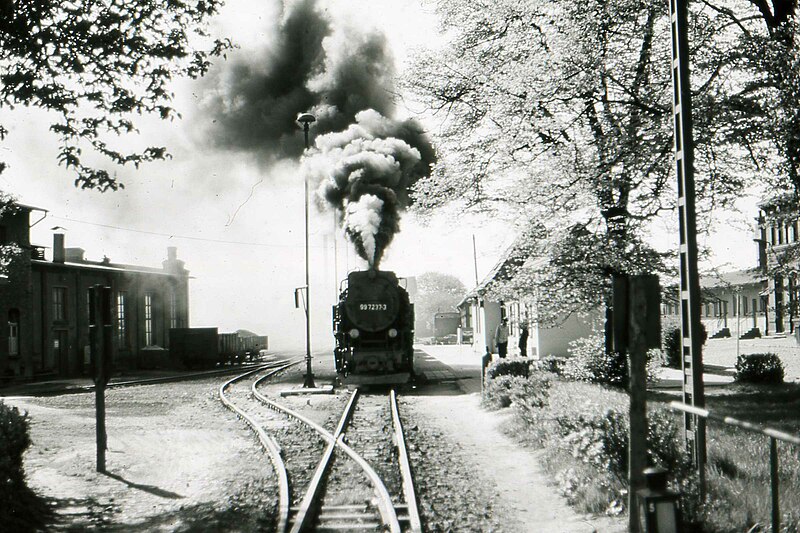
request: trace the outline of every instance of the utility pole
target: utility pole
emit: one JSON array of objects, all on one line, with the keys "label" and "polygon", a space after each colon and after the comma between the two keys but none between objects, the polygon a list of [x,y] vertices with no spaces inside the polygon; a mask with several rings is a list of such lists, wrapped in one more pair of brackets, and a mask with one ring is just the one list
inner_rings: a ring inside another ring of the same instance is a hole
[{"label": "utility pole", "polygon": [[[669,0],[670,20],[672,47],[673,110],[674,126],[675,169],[677,180],[680,235],[680,290],[682,393],[684,403],[701,408],[705,406],[704,395],[700,313],[700,293],[697,257],[695,197],[690,81],[689,72],[688,17],[688,0]],[[684,417],[684,437],[687,449],[691,452],[699,477],[701,503],[705,500],[706,430],[704,418],[686,413]]]}]

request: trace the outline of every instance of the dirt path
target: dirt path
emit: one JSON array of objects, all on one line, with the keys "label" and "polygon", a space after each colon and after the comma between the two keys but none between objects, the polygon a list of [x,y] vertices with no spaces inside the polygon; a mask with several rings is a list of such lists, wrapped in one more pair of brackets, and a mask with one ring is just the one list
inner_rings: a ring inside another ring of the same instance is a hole
[{"label": "dirt path", "polygon": [[510,411],[487,411],[480,406],[479,358],[457,347],[430,347],[424,346],[423,350],[453,368],[460,377],[457,386],[459,393],[420,396],[408,401],[414,411],[411,415],[444,432],[456,443],[453,453],[458,454],[464,463],[471,464],[478,478],[494,484],[509,516],[505,517],[509,524],[519,524],[519,529],[508,529],[512,531],[567,533],[582,533],[587,532],[614,533],[627,531],[626,520],[618,518],[577,514],[557,492],[540,466],[537,450],[523,448],[502,432],[501,426],[510,415]]}]

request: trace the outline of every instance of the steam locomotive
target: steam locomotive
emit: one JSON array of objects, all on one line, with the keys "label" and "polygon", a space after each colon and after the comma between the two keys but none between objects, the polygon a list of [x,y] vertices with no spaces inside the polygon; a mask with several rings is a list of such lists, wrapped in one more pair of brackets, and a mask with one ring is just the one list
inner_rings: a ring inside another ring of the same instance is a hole
[{"label": "steam locomotive", "polygon": [[346,287],[341,291],[338,304],[333,307],[333,332],[335,339],[334,357],[337,374],[344,383],[365,384],[385,384],[406,382],[414,375],[413,358],[414,310],[407,292],[393,272],[371,269],[364,271],[355,271],[348,274]]}]

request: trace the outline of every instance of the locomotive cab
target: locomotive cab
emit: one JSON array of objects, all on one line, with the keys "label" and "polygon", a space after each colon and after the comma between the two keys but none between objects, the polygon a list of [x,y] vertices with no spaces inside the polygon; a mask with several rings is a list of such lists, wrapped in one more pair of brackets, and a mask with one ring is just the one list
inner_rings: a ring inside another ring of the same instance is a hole
[{"label": "locomotive cab", "polygon": [[336,342],[334,355],[337,372],[345,383],[387,383],[406,382],[413,373],[413,306],[409,301],[408,293],[401,286],[394,272],[371,270],[355,271],[348,275],[346,288],[341,292],[339,302],[333,309],[333,331]]}]

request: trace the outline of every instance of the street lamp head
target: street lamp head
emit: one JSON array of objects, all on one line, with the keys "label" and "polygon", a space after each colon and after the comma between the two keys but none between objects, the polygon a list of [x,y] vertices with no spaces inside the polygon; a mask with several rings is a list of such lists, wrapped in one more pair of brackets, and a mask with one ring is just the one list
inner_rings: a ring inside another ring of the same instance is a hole
[{"label": "street lamp head", "polygon": [[316,121],[315,117],[311,113],[302,113],[298,114],[297,121],[307,128],[309,124]]}]

